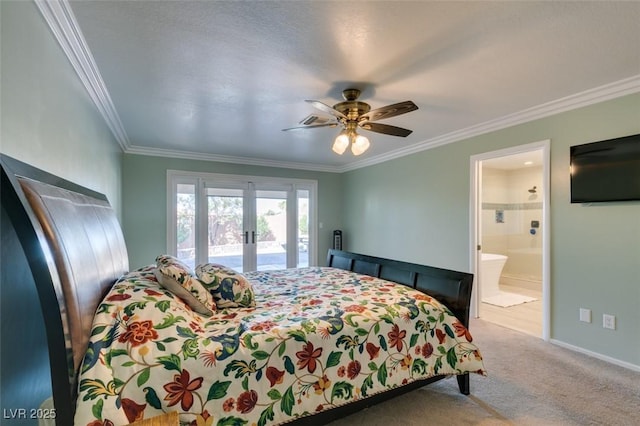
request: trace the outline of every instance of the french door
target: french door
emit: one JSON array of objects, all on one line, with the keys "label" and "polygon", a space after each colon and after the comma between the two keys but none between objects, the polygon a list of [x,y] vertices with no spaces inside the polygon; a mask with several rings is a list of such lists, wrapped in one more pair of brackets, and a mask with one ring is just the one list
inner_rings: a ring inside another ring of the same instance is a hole
[{"label": "french door", "polygon": [[186,175],[182,172],[169,172],[169,184],[172,194],[170,198],[171,221],[168,236],[170,252],[192,266],[206,262],[223,264],[239,271],[265,270],[307,266],[315,263],[315,199],[316,181],[308,181],[209,174]]}]

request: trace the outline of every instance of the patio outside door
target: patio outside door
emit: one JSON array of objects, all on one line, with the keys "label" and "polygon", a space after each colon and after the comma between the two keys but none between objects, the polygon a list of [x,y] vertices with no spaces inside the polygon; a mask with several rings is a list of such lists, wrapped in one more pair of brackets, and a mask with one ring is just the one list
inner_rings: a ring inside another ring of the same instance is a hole
[{"label": "patio outside door", "polygon": [[313,220],[312,199],[314,186],[303,182],[289,182],[268,178],[248,180],[237,177],[228,178],[224,175],[208,175],[194,178],[179,176],[173,179],[174,197],[172,211],[175,225],[172,230],[175,243],[171,243],[180,259],[192,266],[206,262],[223,264],[240,272],[258,270],[269,270],[309,266],[312,261]]}]

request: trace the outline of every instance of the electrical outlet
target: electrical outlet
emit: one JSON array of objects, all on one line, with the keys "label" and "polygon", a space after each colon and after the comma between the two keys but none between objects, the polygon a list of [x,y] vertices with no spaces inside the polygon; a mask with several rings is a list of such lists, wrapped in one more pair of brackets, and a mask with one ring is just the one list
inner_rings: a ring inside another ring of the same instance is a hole
[{"label": "electrical outlet", "polygon": [[579,313],[579,320],[582,322],[591,323],[591,310],[589,309],[584,308],[580,308]]},{"label": "electrical outlet", "polygon": [[615,330],[616,326],[616,320],[614,315],[604,314],[603,315],[603,328],[608,329]]}]

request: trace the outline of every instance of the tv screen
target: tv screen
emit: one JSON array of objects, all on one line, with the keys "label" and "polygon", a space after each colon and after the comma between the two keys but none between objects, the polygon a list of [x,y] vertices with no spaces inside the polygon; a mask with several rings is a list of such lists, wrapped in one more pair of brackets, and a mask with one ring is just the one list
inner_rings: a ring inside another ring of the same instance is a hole
[{"label": "tv screen", "polygon": [[622,201],[640,200],[640,134],[628,136],[570,147],[571,175],[571,203],[580,203]]}]

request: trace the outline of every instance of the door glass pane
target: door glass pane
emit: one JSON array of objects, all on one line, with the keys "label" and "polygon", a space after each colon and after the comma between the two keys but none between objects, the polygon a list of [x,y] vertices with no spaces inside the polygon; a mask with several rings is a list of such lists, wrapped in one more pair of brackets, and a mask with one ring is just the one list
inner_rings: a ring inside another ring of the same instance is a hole
[{"label": "door glass pane", "polygon": [[219,263],[241,272],[243,271],[243,249],[244,243],[243,210],[243,190],[239,189],[207,188],[208,223],[207,230],[208,261],[212,263]]},{"label": "door glass pane", "polygon": [[287,267],[286,243],[287,239],[287,191],[278,191],[256,190],[256,230],[257,270],[264,270],[283,269]]},{"label": "door glass pane", "polygon": [[194,268],[195,258],[195,188],[195,184],[177,184],[177,191],[176,206],[177,216],[176,229],[177,257],[190,266]]},{"label": "door glass pane", "polygon": [[305,267],[309,266],[309,190],[297,190],[297,215],[298,221],[297,225],[298,245],[297,267]]}]

